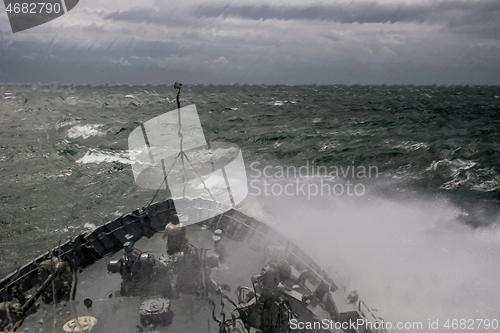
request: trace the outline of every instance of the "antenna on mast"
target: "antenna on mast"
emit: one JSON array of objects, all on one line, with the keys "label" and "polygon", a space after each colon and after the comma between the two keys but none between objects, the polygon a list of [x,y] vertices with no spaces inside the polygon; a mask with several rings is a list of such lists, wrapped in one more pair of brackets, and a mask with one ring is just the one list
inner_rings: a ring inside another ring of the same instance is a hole
[{"label": "antenna on mast", "polygon": [[185,165],[184,161],[186,160],[191,168],[203,185],[212,199],[217,205],[219,204],[203,180],[201,175],[192,164],[183,149],[183,144],[184,138],[181,130],[182,128],[181,114],[180,101],[180,93],[182,86],[181,82],[176,81],[173,88],[178,89],[176,98],[178,109],[178,135],[180,143],[179,152],[175,158],[174,161],[168,171],[166,170],[163,164],[164,176],[162,183],[148,206],[149,207],[152,203],[159,192],[162,186],[166,181],[168,176],[172,170],[179,156],[181,160],[182,170],[182,182],[184,183],[183,192],[183,198],[185,198],[185,193],[188,177],[185,169]]},{"label": "antenna on mast", "polygon": [[[241,151],[237,145],[217,143],[211,148],[204,135],[199,116],[195,104],[181,107],[180,96],[182,85],[179,81],[172,86],[176,91],[177,111],[171,110],[148,121],[133,131],[129,136],[129,148],[131,152],[131,160],[137,161],[132,165],[136,182],[140,187],[157,190],[146,208],[146,212],[152,204],[162,188],[169,191],[178,213],[199,222],[206,218],[214,217],[241,203],[248,193],[246,176],[244,172],[245,168]],[[208,203],[206,192],[214,204]]]},{"label": "antenna on mast", "polygon": [[179,89],[178,90],[176,98],[178,109],[180,109],[180,102],[179,98],[180,92],[182,85],[180,82],[175,82],[174,87],[175,89]]},{"label": "antenna on mast", "polygon": [[181,158],[183,178],[182,177],[182,182],[184,182],[183,195],[184,196],[185,196],[185,192],[187,181],[186,183],[187,177],[186,172],[184,166],[184,158],[185,156],[187,160],[187,157],[183,150],[183,135],[181,131],[182,125],[181,119],[180,100],[180,91],[182,87],[182,85],[180,82],[176,81],[173,88],[178,89],[178,90],[176,98],[178,109],[178,135],[180,139],[180,147],[178,156],[182,157]]}]

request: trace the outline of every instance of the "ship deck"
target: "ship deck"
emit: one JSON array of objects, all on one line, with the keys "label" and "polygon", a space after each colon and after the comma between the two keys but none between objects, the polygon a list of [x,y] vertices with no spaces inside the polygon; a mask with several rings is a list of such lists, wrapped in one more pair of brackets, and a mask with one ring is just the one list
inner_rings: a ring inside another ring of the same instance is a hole
[{"label": "ship deck", "polygon": [[[139,332],[143,331],[140,321],[139,308],[144,301],[151,297],[146,296],[120,297],[121,275],[107,272],[107,265],[110,260],[119,260],[125,251],[121,250],[112,256],[103,258],[85,269],[78,276],[77,292],[74,301],[62,302],[56,305],[48,304],[38,301],[40,305],[37,312],[27,317],[18,331],[63,333],[69,331],[63,326],[74,318],[88,316],[95,318],[95,322],[90,323],[92,332]],[[211,270],[210,278],[220,285],[227,284],[232,290],[226,294],[235,302],[237,298],[235,292],[238,286],[252,286],[251,277],[260,273],[265,261],[265,248],[273,242],[247,230],[244,237],[230,237],[223,234],[221,241],[227,255],[219,267]],[[212,319],[212,305],[208,302],[211,296],[217,307],[215,313],[217,317],[221,318],[220,295],[200,295],[179,293],[170,300],[170,308],[173,312],[173,321],[168,325],[155,328],[155,332],[219,332],[218,323]],[[186,227],[188,242],[198,248],[206,249],[209,255],[214,247],[213,236],[215,232],[204,225],[197,224]],[[141,239],[134,244],[140,251],[152,253],[157,259],[166,253],[166,244],[162,238],[163,233],[159,232],[149,239]],[[230,313],[235,307],[226,301],[224,310],[226,318],[230,318]],[[310,310],[328,319],[327,313],[319,307]],[[93,302],[92,306],[87,308],[83,301],[88,298]],[[72,331],[77,332],[81,329],[77,327]],[[339,330],[330,330],[330,332],[343,332]],[[89,327],[83,327],[86,331],[90,331]]]}]

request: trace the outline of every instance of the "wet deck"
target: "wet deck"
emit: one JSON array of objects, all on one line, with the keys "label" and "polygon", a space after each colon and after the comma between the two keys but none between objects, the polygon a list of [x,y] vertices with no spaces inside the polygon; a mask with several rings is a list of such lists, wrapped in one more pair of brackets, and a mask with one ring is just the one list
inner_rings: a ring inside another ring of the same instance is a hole
[{"label": "wet deck", "polygon": [[[38,311],[28,317],[17,331],[68,333],[68,327],[64,330],[64,325],[75,318],[81,317],[96,318],[83,324],[84,331],[101,332],[141,332],[143,328],[140,322],[139,308],[144,301],[155,296],[120,297],[121,275],[106,272],[108,261],[120,259],[125,251],[121,250],[112,256],[103,258],[87,268],[78,275],[78,283],[75,301],[61,303],[56,306],[41,303]],[[265,249],[267,245],[275,245],[280,242],[274,237],[263,237],[262,233],[238,223],[240,229],[222,234],[221,244],[225,247],[226,257],[218,268],[211,269],[210,278],[219,285],[227,284],[231,288],[231,292],[225,292],[235,303],[237,298],[235,291],[238,286],[252,286],[251,277],[260,273],[265,261]],[[212,305],[208,302],[211,296],[217,307],[216,316],[220,318],[220,295],[207,296],[181,293],[171,298],[170,307],[173,313],[173,321],[168,325],[155,328],[155,332],[219,332],[218,323],[212,319]],[[207,249],[207,255],[213,254],[214,244],[214,231],[201,224],[187,226],[187,236],[189,243],[200,249]],[[163,233],[158,233],[149,239],[141,239],[134,244],[140,251],[152,253],[157,260],[166,253],[166,244],[162,238]],[[321,307],[310,304],[307,308],[315,314],[317,319],[329,318],[328,314]],[[225,300],[225,314],[227,320],[235,307]],[[87,308],[83,302],[87,297],[93,301],[92,307]],[[292,267],[292,271],[297,272],[295,268],[301,269],[301,267]],[[296,291],[289,291],[293,294],[301,295]],[[80,328],[76,327],[73,331],[78,332]],[[330,332],[342,332],[337,329]]]},{"label": "wet deck", "polygon": [[[150,297],[121,297],[120,293],[121,275],[107,273],[107,265],[110,260],[118,260],[123,254],[123,249],[111,257],[102,259],[83,271],[78,277],[78,284],[75,302],[62,302],[56,306],[52,305],[41,304],[39,310],[25,320],[19,331],[48,332],[64,332],[63,325],[75,317],[90,316],[96,318],[95,324],[92,328],[91,332],[139,332],[140,318],[138,310],[142,302]],[[212,269],[211,279],[220,284],[228,284],[232,290],[228,295],[236,302],[236,296],[234,292],[239,285],[251,286],[251,277],[259,273],[264,262],[264,251],[262,244],[241,242],[227,238],[223,236],[221,242],[226,248],[227,255],[225,260],[218,268]],[[168,326],[160,327],[155,330],[161,332],[218,332],[218,325],[212,318],[212,308],[207,297],[179,293],[178,298],[171,299],[171,309],[174,314],[173,322]],[[208,249],[208,255],[214,246],[213,231],[197,225],[187,227],[187,236],[190,243],[198,248]],[[144,252],[151,252],[157,259],[166,252],[166,243],[161,239],[162,234],[158,233],[148,240],[142,238],[134,246]],[[93,303],[92,307],[86,308],[82,301],[87,298],[91,299]],[[227,317],[234,307],[226,302],[226,313]],[[214,302],[219,304],[221,297],[215,296]],[[219,315],[220,310],[218,308],[215,314]]]}]

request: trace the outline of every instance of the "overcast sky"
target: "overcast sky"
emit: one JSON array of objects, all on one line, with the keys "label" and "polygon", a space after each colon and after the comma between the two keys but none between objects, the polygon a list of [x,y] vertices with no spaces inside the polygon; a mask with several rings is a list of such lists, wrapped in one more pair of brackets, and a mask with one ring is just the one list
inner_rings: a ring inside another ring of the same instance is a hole
[{"label": "overcast sky", "polygon": [[73,10],[49,23],[21,32],[12,33],[4,6],[0,12],[0,82],[30,82],[159,84],[176,82],[209,84],[257,83],[310,84],[500,84],[500,0],[463,0],[441,1],[419,0],[365,0],[313,2],[300,0],[274,1],[247,0],[229,1],[82,0]]}]

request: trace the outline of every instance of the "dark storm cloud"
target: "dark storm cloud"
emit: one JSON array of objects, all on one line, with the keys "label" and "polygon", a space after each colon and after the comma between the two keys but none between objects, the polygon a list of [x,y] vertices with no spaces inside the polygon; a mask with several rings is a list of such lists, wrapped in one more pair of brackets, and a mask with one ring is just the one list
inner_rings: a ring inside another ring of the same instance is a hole
[{"label": "dark storm cloud", "polygon": [[203,18],[238,18],[248,20],[273,20],[328,21],[346,24],[355,23],[422,23],[441,24],[458,33],[464,33],[478,35],[489,38],[500,38],[500,0],[458,1],[445,1],[429,3],[394,3],[382,4],[378,3],[354,2],[348,4],[314,5],[226,5],[202,5],[192,11],[188,10],[181,15],[175,15],[169,8],[159,7],[154,11],[146,7],[136,7],[130,10],[106,14],[102,19],[107,20],[146,24],[156,24],[166,26],[188,26],[192,28],[204,25]]},{"label": "dark storm cloud", "polygon": [[159,24],[164,23],[171,22],[175,16],[166,18],[165,13],[162,13],[152,10],[148,7],[136,7],[132,9],[125,11],[117,11],[117,12],[104,15],[103,19],[107,20],[124,21],[140,23],[154,23]]},{"label": "dark storm cloud", "polygon": [[[182,82],[203,83],[276,83],[299,84],[303,83],[422,84],[498,84],[500,67],[498,60],[500,30],[500,0],[438,2],[408,0],[404,5],[382,1],[368,3],[357,0],[348,4],[317,4],[257,5],[247,1],[245,5],[234,2],[226,6],[207,3],[199,7],[180,1],[176,5],[156,2],[149,7],[126,0],[115,4],[107,3],[108,9],[96,11],[97,0],[89,0],[85,8],[56,22],[22,34],[6,35],[0,41],[0,81],[23,82],[50,82],[54,81],[92,83],[161,83],[172,77]],[[0,19],[0,32],[8,24]]]},{"label": "dark storm cloud", "polygon": [[457,22],[463,18],[474,22],[480,19],[493,20],[500,10],[500,1],[487,0],[482,2],[472,1],[451,1],[428,4],[421,3],[399,4],[360,3],[353,2],[347,5],[338,4],[326,5],[296,6],[283,5],[279,6],[270,5],[252,6],[248,5],[244,6],[233,5],[219,6],[201,6],[193,13],[198,17],[217,18],[215,17],[229,18],[233,17],[254,20],[267,20],[271,19],[286,20],[319,20],[332,21],[340,23],[385,23],[408,22],[421,22],[426,21],[440,23]]},{"label": "dark storm cloud", "polygon": [[146,24],[156,24],[166,26],[188,26],[192,27],[198,25],[204,25],[195,16],[185,13],[176,15],[172,13],[172,11],[167,8],[156,8],[153,10],[149,7],[139,7],[141,6],[124,11],[119,11],[104,15],[102,19],[106,20],[119,21]]}]

